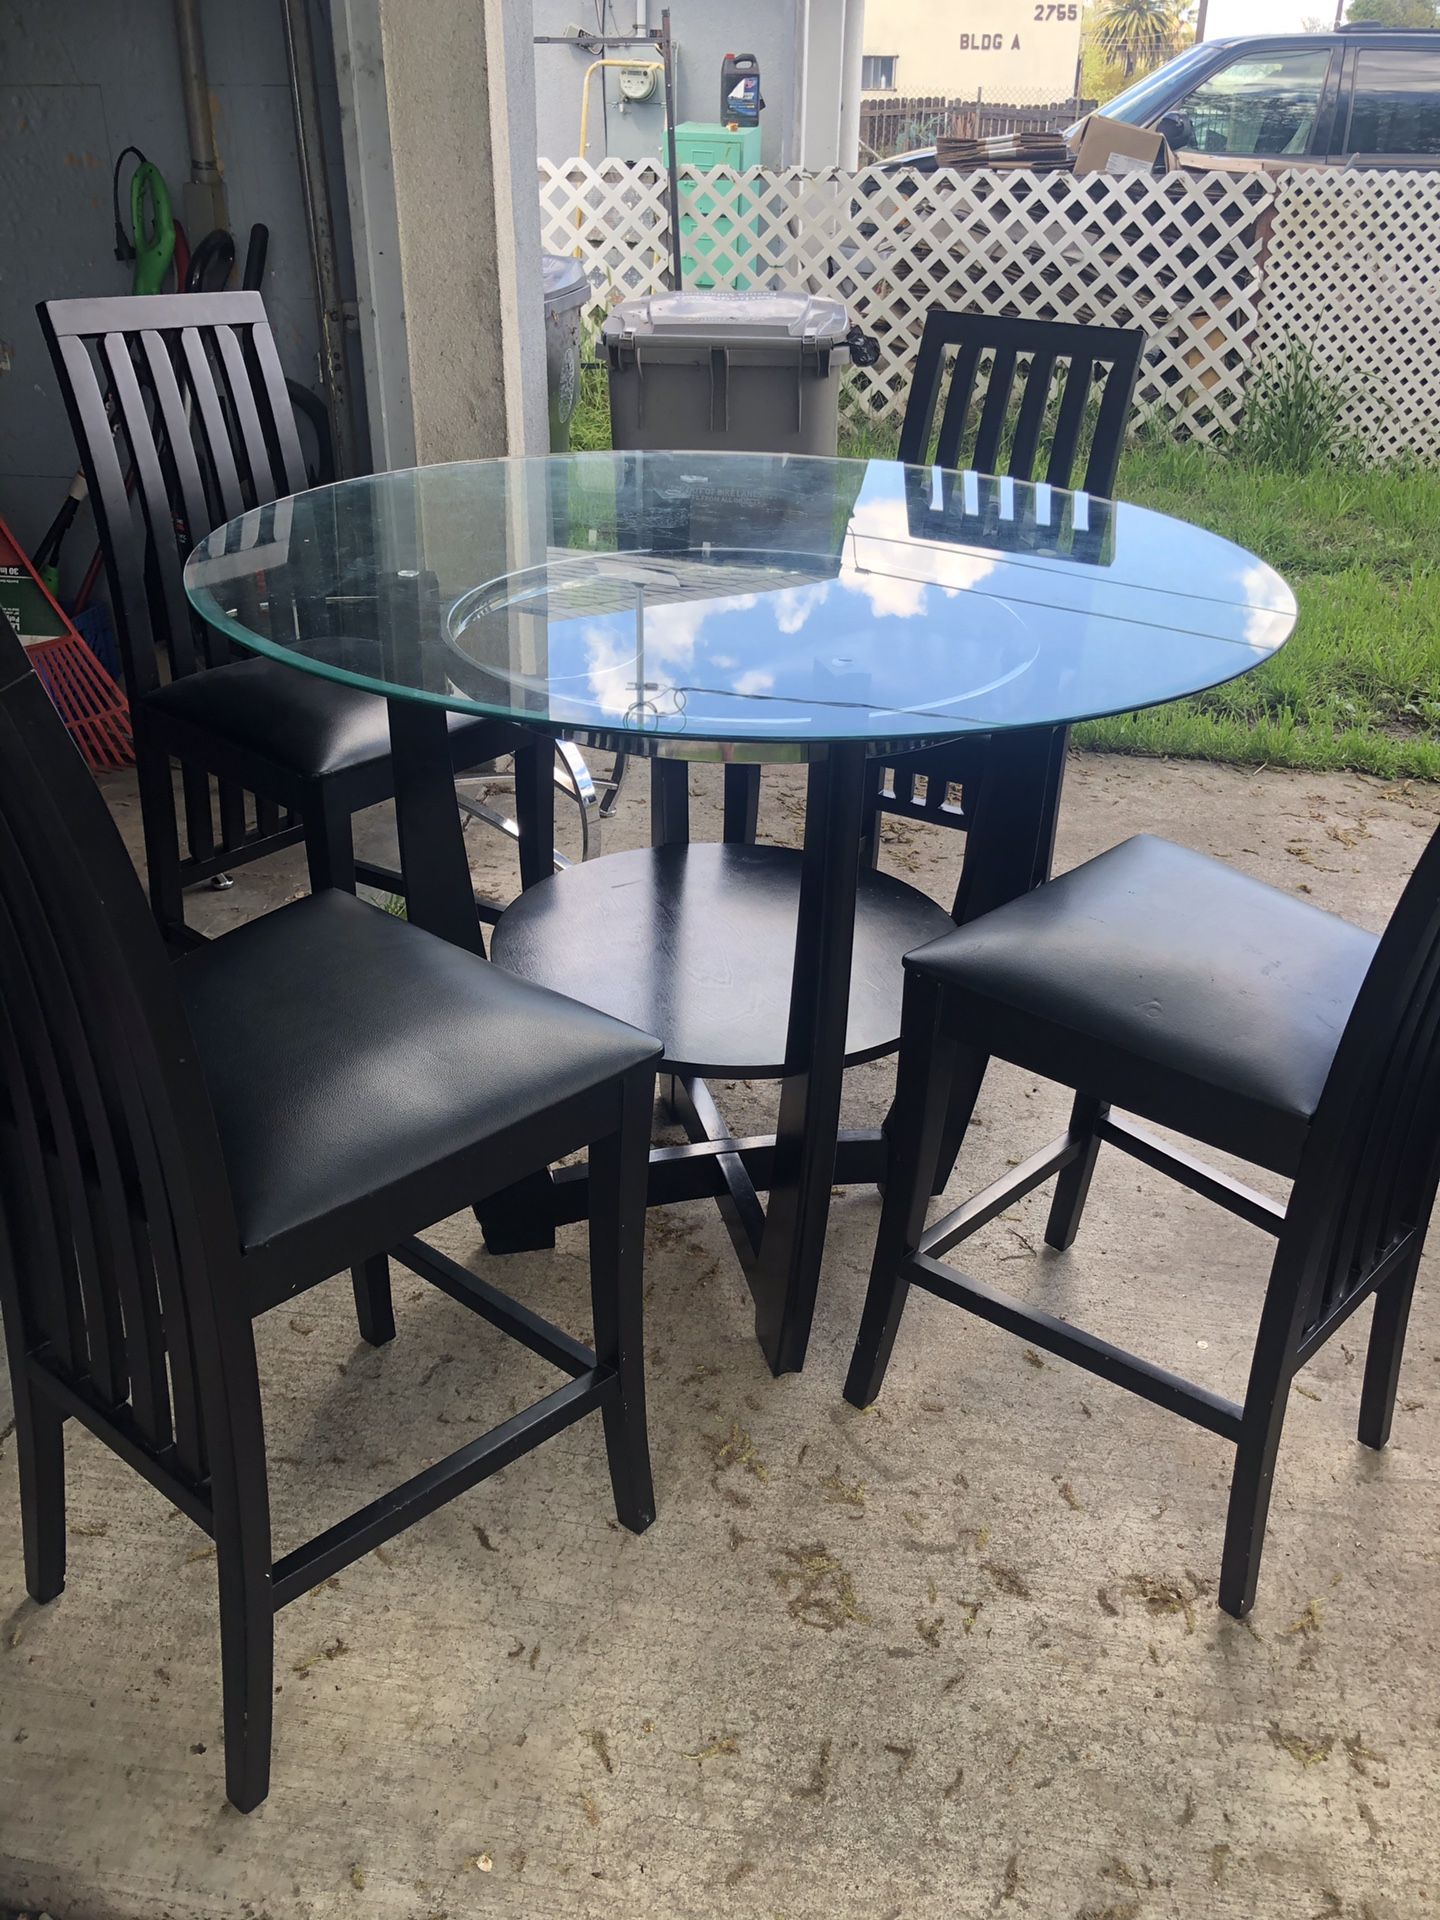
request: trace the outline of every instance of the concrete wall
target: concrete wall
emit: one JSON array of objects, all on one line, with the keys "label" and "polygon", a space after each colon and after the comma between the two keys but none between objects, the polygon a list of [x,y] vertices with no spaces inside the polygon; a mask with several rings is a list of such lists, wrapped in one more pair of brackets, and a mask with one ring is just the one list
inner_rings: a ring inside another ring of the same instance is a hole
[{"label": "concrete wall", "polygon": [[[719,119],[721,62],[726,51],[754,53],[759,60],[766,110],[761,119],[763,159],[770,165],[792,164],[797,0],[671,0],[671,25],[676,47],[677,119],[713,122]],[[578,154],[582,76],[594,54],[566,47],[540,46],[535,49],[538,152],[543,157],[560,161]],[[641,105],[621,104],[618,72],[601,70],[591,82],[589,158],[662,156],[663,96]],[[575,24],[594,32],[603,21],[605,32],[631,34],[636,0],[534,0],[534,32],[559,35]],[[660,0],[645,0],[651,29],[660,23]]]},{"label": "concrete wall", "polygon": [[894,91],[901,96],[938,96],[1012,103],[1048,103],[1069,98],[1074,90],[1081,35],[1081,0],[1065,0],[1037,21],[1034,0],[871,0],[866,12],[863,45],[865,55],[898,56]]},{"label": "concrete wall", "polygon": [[[33,545],[53,517],[77,461],[33,311],[41,298],[129,292],[130,268],[114,260],[110,173],[118,152],[132,142],[162,169],[179,206],[188,160],[172,0],[0,0],[0,510],[25,545]],[[288,374],[319,392],[317,324],[279,8],[274,0],[202,0],[202,23],[231,222],[242,258],[250,223],[261,220],[270,227],[269,265],[263,290]],[[89,556],[88,524],[78,522],[68,544],[62,587],[68,589]],[[322,38],[316,54],[328,61],[328,42]]]},{"label": "concrete wall", "polygon": [[[528,0],[382,0],[379,8],[415,461],[421,463],[545,450],[543,314]],[[399,464],[393,445],[386,463]]]}]

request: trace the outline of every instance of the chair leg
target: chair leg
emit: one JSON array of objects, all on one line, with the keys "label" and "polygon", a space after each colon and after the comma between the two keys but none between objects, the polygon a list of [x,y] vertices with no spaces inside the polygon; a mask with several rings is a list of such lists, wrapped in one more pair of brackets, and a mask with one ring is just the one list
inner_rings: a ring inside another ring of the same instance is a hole
[{"label": "chair leg", "polygon": [[26,1385],[16,1397],[15,1427],[26,1587],[32,1599],[43,1605],[60,1595],[65,1583],[66,1542],[63,1417],[43,1395],[30,1391]]},{"label": "chair leg", "polygon": [[886,1182],[867,1298],[844,1390],[845,1400],[858,1407],[868,1406],[880,1392],[910,1287],[900,1273],[901,1262],[920,1239],[942,1144],[952,1080],[973,1079],[977,1090],[985,1059],[967,1052],[956,1063],[952,1043],[941,1038],[938,1018],[943,997],[935,984],[912,972],[905,982],[897,1089],[886,1123],[888,1141]]},{"label": "chair leg", "polygon": [[601,821],[608,820],[614,812],[629,764],[629,757],[623,753],[616,753],[609,780],[599,802],[598,814]]},{"label": "chair leg", "polygon": [[1288,1377],[1273,1378],[1264,1392],[1257,1396],[1253,1383],[1247,1396],[1230,1492],[1218,1601],[1223,1610],[1237,1619],[1244,1617],[1254,1604],[1274,1474],[1288,1396]]},{"label": "chair leg", "polygon": [[351,1270],[357,1320],[361,1337],[372,1346],[382,1346],[394,1338],[396,1333],[391,1292],[389,1258],[382,1252],[365,1260]]},{"label": "chair leg", "polygon": [[728,844],[754,844],[758,829],[758,811],[762,771],[759,765],[729,762],[723,769],[723,841]]},{"label": "chair leg", "polygon": [[1362,1389],[1357,1439],[1363,1444],[1376,1450],[1383,1448],[1389,1440],[1409,1313],[1421,1255],[1418,1246],[1413,1258],[1376,1293]]},{"label": "chair leg", "polygon": [[217,1548],[227,1798],[240,1812],[249,1812],[265,1798],[269,1789],[273,1708],[274,1618],[268,1561],[238,1541],[228,1542],[217,1526]]},{"label": "chair leg", "polygon": [[1060,1172],[1044,1234],[1046,1244],[1059,1251],[1068,1250],[1075,1240],[1101,1145],[1097,1129],[1109,1112],[1108,1104],[1080,1092],[1073,1103],[1069,1130],[1072,1139],[1085,1139],[1083,1151]]},{"label": "chair leg", "polygon": [[338,804],[324,787],[314,787],[308,792],[302,809],[307,857],[312,893],[332,889],[354,893],[356,889],[352,821],[348,809]]},{"label": "chair leg", "polygon": [[143,729],[137,729],[136,745],[137,771],[147,883],[152,912],[164,935],[184,927],[184,904],[180,873],[179,827],[169,755],[147,741]]},{"label": "chair leg", "polygon": [[966,1048],[958,1053],[951,1081],[931,1190],[936,1197],[943,1192],[951,1177],[973,1115],[988,1064],[988,1055]]},{"label": "chair leg", "polygon": [[882,816],[879,809],[880,791],[884,776],[884,765],[877,762],[867,767],[865,797],[863,802],[860,844],[860,871],[878,870],[880,864]]},{"label": "chair leg", "polygon": [[649,1145],[654,1096],[653,1072],[648,1068],[628,1075],[622,1087],[620,1124],[614,1133],[592,1144],[589,1157],[591,1201],[589,1227],[592,1302],[597,1360],[617,1373],[617,1385],[603,1407],[604,1434],[617,1517],[631,1532],[644,1532],[656,1515],[647,1435],[643,1343],[643,1265]]}]

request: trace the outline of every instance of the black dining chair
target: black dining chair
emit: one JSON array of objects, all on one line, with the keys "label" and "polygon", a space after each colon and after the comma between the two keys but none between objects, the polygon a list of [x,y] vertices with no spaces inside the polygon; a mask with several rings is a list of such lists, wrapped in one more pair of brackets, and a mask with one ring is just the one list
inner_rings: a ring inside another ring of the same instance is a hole
[{"label": "black dining chair", "polygon": [[[1083,490],[1102,499],[1112,497],[1146,335],[1135,329],[1032,320],[934,308],[927,315],[900,435],[898,460]],[[878,766],[866,810],[865,847],[872,864],[880,856],[880,815],[966,831],[982,803],[986,747],[983,735],[964,740],[896,757]],[[1057,729],[1052,759],[1053,821],[1068,745],[1068,730]],[[986,374],[982,401],[976,404],[981,375]]]},{"label": "black dining chair", "polygon": [[[193,614],[181,583],[184,562],[195,543],[220,522],[308,486],[291,401],[258,291],[49,301],[37,308],[84,468],[98,529],[133,721],[148,878],[154,912],[170,940],[186,943],[183,891],[303,839],[312,887],[354,889],[356,877],[403,897],[404,877],[388,867],[354,860],[352,815],[393,796],[387,709],[380,697],[247,655]],[[450,744],[457,775],[516,749],[552,760],[554,745],[476,716],[450,714]],[[527,881],[551,871],[552,851],[521,844],[521,871]],[[585,802],[584,761],[557,769],[557,783]],[[184,825],[183,851],[171,769],[172,758],[180,763]],[[368,610],[341,600],[335,617],[364,618]],[[478,806],[477,816],[503,824]]]},{"label": "black dining chair", "polygon": [[[907,464],[960,469],[1112,497],[1146,336],[1142,330],[1006,317],[936,307],[927,314],[895,457]],[[986,738],[971,733],[966,739],[877,761],[863,827],[865,856],[873,867],[880,856],[880,815],[967,831],[977,814],[985,770]],[[724,768],[723,837],[729,843],[753,842],[757,830],[761,768],[735,762]],[[684,770],[659,760],[652,762],[652,810],[666,838],[684,837]],[[1068,729],[1056,729],[1048,770],[1054,819],[1068,744]],[[623,763],[601,805],[612,809]],[[1050,848],[1041,863],[1048,872]]]},{"label": "black dining chair", "polygon": [[[898,1089],[891,1120],[890,1170],[867,1299],[844,1396],[867,1407],[879,1393],[910,1287],[918,1286],[1224,1437],[1236,1446],[1219,1591],[1221,1608],[1242,1618],[1254,1601],[1271,1488],[1291,1380],[1371,1294],[1376,1298],[1361,1396],[1359,1440],[1380,1449],[1389,1436],[1409,1307],[1440,1170],[1440,831],[1424,852],[1381,938],[1217,862],[1149,836],[1135,838],[908,955]],[[1074,1242],[1100,1146],[1111,1144],[1277,1239],[1243,1403],[1238,1404],[948,1266],[941,1256],[1058,1173],[1044,1240],[1061,1252]],[[927,1229],[925,1211],[947,1122],[968,1122],[990,1056],[1076,1089],[1068,1131]],[[1293,1180],[1283,1206],[1111,1111],[1113,1105]]]},{"label": "black dining chair", "polygon": [[[617,1516],[638,1533],[654,1515],[645,1426],[641,1296],[646,1166],[657,1042],[607,1017],[529,984],[340,890],[309,895],[171,962],[113,823],[18,642],[0,625],[0,1294],[13,1395],[26,1585],[37,1603],[59,1595],[65,1573],[64,1430],[68,1419],[89,1429],[213,1539],[217,1556],[227,1792],[238,1809],[253,1809],[269,1788],[274,1613],[352,1561],[592,1411],[601,1411]],[[362,1337],[378,1346],[395,1335],[388,1269],[392,1257],[569,1376],[563,1385],[277,1559],[273,1557],[253,1318],[350,1267]],[[589,1224],[594,1351],[420,1240],[417,1234],[493,1189],[587,1144],[597,1175]]]}]

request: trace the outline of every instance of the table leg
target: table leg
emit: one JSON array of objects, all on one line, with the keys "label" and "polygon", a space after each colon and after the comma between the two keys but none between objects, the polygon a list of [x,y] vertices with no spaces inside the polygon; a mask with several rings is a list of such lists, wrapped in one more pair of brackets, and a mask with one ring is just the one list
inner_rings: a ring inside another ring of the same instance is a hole
[{"label": "table leg", "polygon": [[822,1260],[836,1154],[848,1011],[866,756],[863,744],[832,745],[810,766],[786,1058],[769,1201],[754,1281],[757,1336],[774,1374],[803,1366]]},{"label": "table leg", "polygon": [[555,743],[549,736],[540,736],[514,750],[514,763],[517,823],[519,830],[519,862],[522,888],[528,888],[552,875],[555,838]]},{"label": "table leg", "polygon": [[655,847],[687,844],[689,839],[689,762],[656,757],[651,762],[651,844]]},{"label": "table leg", "polygon": [[413,923],[483,957],[485,950],[474,900],[460,814],[457,807],[445,709],[415,700],[391,699],[388,704],[400,862],[406,888],[407,918]]},{"label": "table leg", "polygon": [[973,824],[967,834],[963,867],[952,916],[959,925],[1034,888],[1049,877],[1068,746],[1067,727],[1025,730],[992,736],[987,745]]}]

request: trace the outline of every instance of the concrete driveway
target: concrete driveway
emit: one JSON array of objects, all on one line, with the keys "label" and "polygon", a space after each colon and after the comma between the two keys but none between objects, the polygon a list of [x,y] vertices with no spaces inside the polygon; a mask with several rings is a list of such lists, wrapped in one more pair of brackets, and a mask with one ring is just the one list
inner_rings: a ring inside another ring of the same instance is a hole
[{"label": "concrete driveway", "polygon": [[[242,1818],[223,1801],[213,1555],[204,1538],[87,1435],[70,1441],[70,1574],[65,1594],[43,1610],[23,1596],[11,1445],[0,1439],[0,1905],[77,1920],[503,1917],[507,1920],[956,1920],[956,1916],[1404,1920],[1432,1911],[1440,1876],[1433,1793],[1440,1735],[1435,1484],[1440,1462],[1440,1312],[1433,1262],[1417,1302],[1391,1449],[1377,1457],[1354,1443],[1367,1308],[1295,1385],[1256,1612],[1239,1626],[1214,1606],[1230,1451],[1222,1442],[926,1298],[912,1304],[881,1402],[862,1416],[840,1400],[879,1204],[871,1190],[837,1193],[815,1334],[805,1373],[772,1381],[751,1336],[749,1302],[717,1214],[703,1203],[650,1216],[648,1342],[659,1523],[639,1540],[614,1525],[597,1425],[586,1422],[315,1591],[279,1616],[274,1787],[261,1811]],[[334,1282],[260,1324],[278,1552],[542,1390],[547,1370],[397,1269],[398,1340],[377,1352],[357,1340],[348,1284]],[[1035,1195],[970,1244],[971,1269],[1239,1396],[1260,1304],[1267,1242],[1132,1162],[1105,1155],[1074,1252],[1039,1251],[1046,1195]],[[1438,795],[1360,780],[1086,758],[1073,765],[1062,822],[1061,866],[1142,829],[1164,832],[1378,928],[1434,823]],[[1009,1070],[993,1073],[951,1192],[958,1198],[1059,1128],[1068,1103],[1058,1090]],[[555,1253],[506,1261],[504,1285],[584,1333],[583,1239],[569,1230]],[[887,863],[946,898],[960,842],[903,828],[887,842]],[[271,905],[304,883],[280,864],[196,905],[213,926]],[[846,1116],[872,1125],[885,1108],[892,1068],[883,1062],[850,1076]],[[793,839],[801,790],[787,775],[766,779],[763,830]],[[769,1088],[716,1087],[743,1131],[764,1123]],[[460,1216],[435,1235],[456,1258],[484,1262],[473,1221]],[[645,838],[644,797],[637,780],[611,844]],[[718,833],[709,771],[695,773],[696,834]],[[484,845],[476,869],[514,888],[508,855]],[[134,841],[134,790],[117,781],[110,798]]]}]

